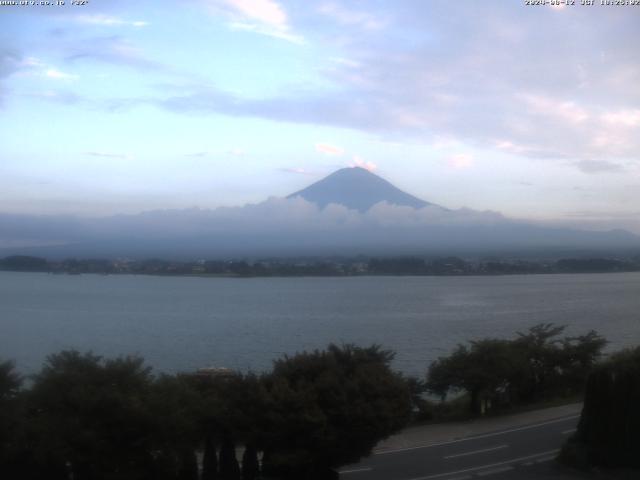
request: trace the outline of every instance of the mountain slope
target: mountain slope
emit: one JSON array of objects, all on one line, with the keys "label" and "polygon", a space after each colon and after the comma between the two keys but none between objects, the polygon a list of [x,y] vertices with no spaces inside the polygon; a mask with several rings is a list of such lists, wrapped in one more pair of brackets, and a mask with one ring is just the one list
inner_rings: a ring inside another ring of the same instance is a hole
[{"label": "mountain slope", "polygon": [[341,169],[304,189],[290,195],[286,198],[301,197],[308,201],[316,204],[322,208],[332,203],[342,205],[348,208],[362,212],[369,210],[374,205],[381,202],[386,202],[390,204],[418,208],[433,205],[409,194],[399,189],[387,181],[363,168],[355,167]]}]

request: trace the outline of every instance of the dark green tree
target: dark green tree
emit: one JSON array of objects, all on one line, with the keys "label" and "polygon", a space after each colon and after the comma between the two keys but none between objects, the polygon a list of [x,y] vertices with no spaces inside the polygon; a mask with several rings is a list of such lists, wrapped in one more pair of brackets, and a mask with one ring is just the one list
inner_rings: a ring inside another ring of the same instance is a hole
[{"label": "dark green tree", "polygon": [[487,339],[469,342],[469,346],[459,345],[449,356],[441,357],[430,365],[427,376],[427,388],[431,393],[439,395],[444,399],[449,392],[465,392],[469,397],[469,405],[471,414],[480,414],[493,407],[527,403],[581,392],[588,373],[600,355],[606,341],[593,331],[581,336],[558,338],[566,327],[549,324],[539,324],[511,340]]},{"label": "dark green tree", "polygon": [[603,349],[607,342],[593,330],[584,335],[572,337],[567,336],[560,338],[566,327],[547,323],[534,326],[526,333],[518,333],[518,337],[513,342],[514,352],[512,360],[516,373],[510,380],[512,396],[515,402],[523,403],[575,393],[582,392],[588,373],[601,355]]},{"label": "dark green tree", "polygon": [[402,428],[409,419],[411,407],[410,392],[405,380],[389,367],[394,354],[377,346],[362,348],[351,345],[342,346],[330,345],[327,350],[286,356],[276,361],[272,373],[263,379],[268,395],[268,423],[262,445],[264,451],[263,474],[291,478],[325,478],[334,468],[356,461],[369,454],[377,442]]},{"label": "dark green tree", "polygon": [[[208,439],[205,443],[205,451],[206,461],[215,462],[214,449],[216,444],[221,446],[219,459],[216,464],[220,469],[219,478],[223,475],[235,475],[237,460],[231,460],[230,450],[224,448],[231,444],[250,446],[257,449],[260,444],[266,430],[267,407],[266,392],[260,378],[253,374],[241,374],[236,372],[222,375],[199,375],[193,376],[193,380],[202,397],[205,406],[200,422],[203,427],[203,437]],[[214,468],[207,467],[203,475],[213,475]]]},{"label": "dark green tree", "polygon": [[491,408],[492,404],[500,401],[500,397],[505,395],[508,388],[508,379],[513,375],[512,366],[510,359],[511,349],[508,341],[491,339],[470,342],[470,348],[460,344],[449,357],[441,357],[429,366],[427,387],[433,393],[445,398],[450,391],[464,391],[468,393],[470,398],[469,404],[470,412],[474,414],[480,414]]},{"label": "dark green tree", "polygon": [[202,412],[205,408],[203,400],[188,375],[162,375],[152,383],[146,405],[147,411],[153,419],[158,420],[152,423],[152,434],[154,450],[165,465],[163,469],[169,472],[176,472],[177,478],[187,480],[197,477],[197,462],[195,458],[195,451],[202,444],[203,432],[201,424]]},{"label": "dark green tree", "polygon": [[16,372],[12,361],[0,362],[0,477],[4,477],[5,475],[9,478],[16,473],[19,452],[21,448],[20,442],[23,434],[22,399],[20,395],[21,391],[22,379]]},{"label": "dark green tree", "polygon": [[513,361],[515,369],[515,373],[512,378],[511,393],[515,400],[521,402],[531,402],[540,399],[545,393],[558,387],[561,366],[563,362],[563,355],[559,347],[560,340],[556,338],[565,330],[566,326],[558,326],[548,323],[532,326],[527,333],[518,333],[518,337],[513,341],[514,351]]},{"label": "dark green tree", "polygon": [[153,440],[150,435],[154,419],[149,416],[146,408],[149,389],[152,380],[149,368],[145,367],[141,359],[132,357],[104,360],[90,353],[82,354],[75,351],[65,351],[49,357],[40,373],[35,376],[33,386],[28,397],[29,417],[34,467],[43,466],[54,472],[66,472],[76,480],[112,478],[143,478],[149,468]]}]

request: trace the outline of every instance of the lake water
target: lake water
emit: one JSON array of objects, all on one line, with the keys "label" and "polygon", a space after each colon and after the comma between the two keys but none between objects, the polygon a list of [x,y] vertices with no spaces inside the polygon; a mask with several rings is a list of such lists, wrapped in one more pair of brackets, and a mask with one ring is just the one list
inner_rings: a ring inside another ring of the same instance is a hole
[{"label": "lake water", "polygon": [[193,370],[207,365],[258,371],[269,368],[273,359],[285,353],[324,347],[329,343],[353,342],[363,346],[378,343],[397,352],[394,367],[410,374],[423,375],[430,361],[449,352],[459,342],[486,337],[509,337],[538,323],[547,322],[568,325],[567,334],[579,334],[594,329],[611,341],[609,350],[640,344],[640,273],[469,277],[254,278],[250,279],[136,276],[62,275],[0,272],[0,359],[13,359],[22,373],[36,372],[47,355],[70,347],[103,355],[140,354],[155,370],[171,372]]}]

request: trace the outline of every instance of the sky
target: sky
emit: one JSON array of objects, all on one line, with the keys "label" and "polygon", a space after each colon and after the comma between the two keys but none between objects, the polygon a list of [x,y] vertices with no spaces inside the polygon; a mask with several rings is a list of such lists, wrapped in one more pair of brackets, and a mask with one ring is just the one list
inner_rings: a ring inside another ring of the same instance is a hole
[{"label": "sky", "polygon": [[83,5],[67,0],[61,5],[0,5],[0,213],[100,215],[176,208],[238,206],[292,193],[342,167],[359,166],[370,169],[416,197],[447,207],[497,211],[509,217],[598,228],[624,228],[640,232],[640,6],[580,6],[528,6],[520,0],[467,1],[379,0],[355,1],[201,0],[90,0]]}]

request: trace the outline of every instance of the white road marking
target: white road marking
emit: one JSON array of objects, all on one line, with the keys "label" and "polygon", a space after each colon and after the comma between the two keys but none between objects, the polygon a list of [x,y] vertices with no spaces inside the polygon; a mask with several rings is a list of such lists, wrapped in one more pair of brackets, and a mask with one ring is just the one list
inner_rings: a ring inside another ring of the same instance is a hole
[{"label": "white road marking", "polygon": [[347,470],[342,470],[338,472],[341,474],[345,474],[363,472],[372,471],[372,468],[368,467],[364,467],[364,468],[353,469]]},{"label": "white road marking", "polygon": [[449,476],[464,473],[493,468],[494,467],[498,467],[503,465],[512,464],[539,457],[545,456],[558,453],[559,449],[547,451],[535,454],[495,463],[491,464],[468,468],[466,469],[455,471],[419,477],[410,478],[409,480],[427,480]]},{"label": "white road marking", "polygon": [[567,435],[575,432],[576,430],[576,428],[571,429],[567,430],[561,432],[562,435]]},{"label": "white road marking", "polygon": [[445,455],[444,459],[449,459],[454,458],[471,455],[481,453],[488,452],[501,449],[506,448],[509,446],[505,444],[506,445],[502,445],[494,447],[468,452],[457,454],[446,456]]},{"label": "white road marking", "polygon": [[503,466],[505,467],[500,467],[480,472],[477,473],[478,476],[485,476],[493,474],[501,473],[507,471],[512,470],[515,468],[512,466]]},{"label": "white road marking", "polygon": [[580,417],[580,415],[574,415],[541,423],[519,427],[507,430],[474,436],[464,438],[450,441],[403,448],[378,452],[376,452],[372,455],[383,455],[401,452],[447,445],[479,439],[491,437],[505,434],[539,427],[574,419]]}]

